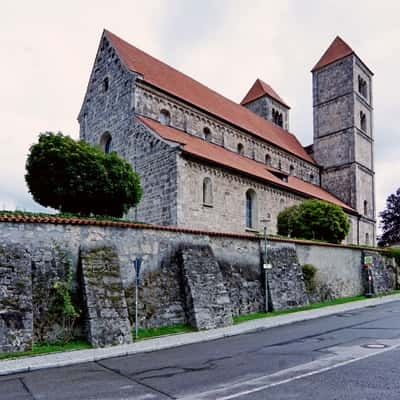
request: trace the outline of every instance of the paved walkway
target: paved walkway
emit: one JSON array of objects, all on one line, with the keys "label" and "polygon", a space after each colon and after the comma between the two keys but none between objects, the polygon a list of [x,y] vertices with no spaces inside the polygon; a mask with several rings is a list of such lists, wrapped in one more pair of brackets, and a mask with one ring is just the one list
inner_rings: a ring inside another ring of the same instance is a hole
[{"label": "paved walkway", "polygon": [[157,338],[145,340],[128,345],[124,345],[104,348],[80,350],[65,352],[55,353],[39,356],[12,359],[0,361],[0,375],[4,375],[43,369],[96,361],[104,359],[159,350],[201,342],[218,339],[260,329],[266,329],[279,326],[313,319],[367,307],[400,300],[400,294],[396,294],[383,297],[375,298],[364,300],[312,310],[298,312],[274,317],[258,319],[227,327],[206,331],[164,336]]}]

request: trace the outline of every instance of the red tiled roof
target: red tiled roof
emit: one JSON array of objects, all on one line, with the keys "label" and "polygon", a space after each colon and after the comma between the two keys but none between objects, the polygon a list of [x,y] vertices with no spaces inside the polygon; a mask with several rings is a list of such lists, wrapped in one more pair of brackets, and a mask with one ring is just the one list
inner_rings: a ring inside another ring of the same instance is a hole
[{"label": "red tiled roof", "polygon": [[339,36],[337,36],[326,51],[312,70],[313,72],[325,66],[354,53],[354,52],[347,43],[342,40]]},{"label": "red tiled roof", "polygon": [[267,95],[273,98],[279,102],[286,107],[290,109],[290,108],[272,87],[263,81],[257,78],[253,85],[240,104],[243,105],[255,100],[265,95]]},{"label": "red tiled roof", "polygon": [[226,98],[191,78],[133,46],[110,32],[105,30],[106,35],[128,69],[141,74],[145,81],[202,109],[227,121],[311,163],[316,163],[304,149],[295,136],[269,121],[267,121],[244,107]]},{"label": "red tiled roof", "polygon": [[183,145],[183,151],[189,154],[218,164],[269,182],[280,186],[288,190],[300,192],[308,197],[312,197],[324,200],[337,205],[347,210],[355,212],[353,209],[331,194],[320,187],[304,181],[292,176],[288,176],[288,182],[283,181],[270,172],[265,164],[253,160],[226,149],[218,145],[207,142],[204,140],[171,127],[163,125],[156,121],[140,116],[137,118],[163,138]]}]

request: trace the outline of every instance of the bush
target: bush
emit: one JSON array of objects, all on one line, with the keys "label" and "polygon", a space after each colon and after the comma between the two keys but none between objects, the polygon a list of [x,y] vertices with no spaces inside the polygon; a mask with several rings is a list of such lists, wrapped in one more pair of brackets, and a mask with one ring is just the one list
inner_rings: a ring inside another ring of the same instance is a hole
[{"label": "bush", "polygon": [[317,270],[316,267],[311,264],[306,264],[302,266],[302,272],[306,289],[307,292],[313,292],[316,288],[316,282],[315,278]]},{"label": "bush", "polygon": [[142,194],[139,177],[132,169],[131,165],[120,157],[114,152],[107,154],[83,141],[76,141],[69,137],[61,134],[45,133],[40,135],[38,143],[31,146],[26,165],[26,173],[25,178],[30,191],[35,201],[46,207],[51,207],[62,212],[84,215],[105,215],[120,217],[139,202]]},{"label": "bush", "polygon": [[306,239],[327,241],[333,243],[341,243],[348,233],[350,224],[346,215],[340,207],[330,203],[320,200],[312,199],[305,201],[299,205],[290,207],[282,211],[278,216],[278,234],[293,237]]}]

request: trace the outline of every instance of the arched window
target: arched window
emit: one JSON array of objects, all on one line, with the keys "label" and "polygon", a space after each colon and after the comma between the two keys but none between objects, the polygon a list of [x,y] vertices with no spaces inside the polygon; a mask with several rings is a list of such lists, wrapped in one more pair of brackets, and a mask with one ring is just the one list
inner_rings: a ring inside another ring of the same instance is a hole
[{"label": "arched window", "polygon": [[368,203],[365,199],[363,206],[364,206],[364,215],[367,215],[368,213]]},{"label": "arched window", "polygon": [[290,175],[294,175],[294,166],[292,165],[291,164],[289,168],[290,172]]},{"label": "arched window", "polygon": [[209,128],[207,127],[206,126],[203,130],[204,138],[207,141],[211,141],[211,132]]},{"label": "arched window", "polygon": [[279,210],[282,211],[285,207],[283,206],[285,206],[284,202],[285,204],[283,197],[281,200],[280,198],[279,206]]},{"label": "arched window", "polygon": [[366,131],[366,114],[362,111],[360,111],[360,126],[361,130]]},{"label": "arched window", "polygon": [[247,228],[254,228],[256,224],[256,194],[254,190],[250,189],[246,191],[245,201],[246,215],[246,219],[245,223]]},{"label": "arched window", "polygon": [[358,90],[360,94],[366,98],[367,98],[367,82],[360,76],[358,76]]},{"label": "arched window", "polygon": [[103,92],[107,92],[109,88],[109,78],[107,77],[103,79],[102,88]]},{"label": "arched window", "polygon": [[266,154],[265,157],[265,164],[269,166],[271,165],[271,156],[268,154]]},{"label": "arched window", "polygon": [[105,132],[102,136],[100,140],[100,145],[106,154],[109,154],[112,150],[112,137],[110,133],[109,132]]},{"label": "arched window", "polygon": [[311,172],[310,177],[310,181],[313,182],[314,180],[314,176]]},{"label": "arched window", "polygon": [[209,177],[205,177],[203,181],[203,204],[208,205],[212,205],[213,201],[212,184],[211,180]]},{"label": "arched window", "polygon": [[167,110],[164,109],[160,111],[159,118],[159,122],[163,125],[170,125],[170,112]]},{"label": "arched window", "polygon": [[237,146],[237,150],[238,154],[243,155],[244,155],[244,147],[242,143],[239,143]]},{"label": "arched window", "polygon": [[279,159],[278,165],[278,169],[281,170],[282,170],[282,164],[280,160]]},{"label": "arched window", "polygon": [[283,117],[282,113],[278,113],[277,124],[281,127],[283,127]]}]

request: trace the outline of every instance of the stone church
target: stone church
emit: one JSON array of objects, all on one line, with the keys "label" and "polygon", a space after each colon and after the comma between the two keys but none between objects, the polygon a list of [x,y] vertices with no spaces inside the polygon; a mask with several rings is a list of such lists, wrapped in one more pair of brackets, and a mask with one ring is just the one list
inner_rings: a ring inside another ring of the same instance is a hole
[{"label": "stone church", "polygon": [[228,99],[202,84],[142,51],[107,30],[102,35],[82,107],[78,117],[81,139],[102,146],[105,152],[115,151],[131,163],[140,176],[144,192],[140,204],[129,212],[130,218],[147,223],[201,229],[244,233],[263,230],[264,220],[269,220],[269,233],[276,233],[277,215],[281,210],[310,198],[322,199],[340,206],[348,216],[351,226],[346,242],[357,244],[375,244],[375,216],[373,142],[372,72],[351,48],[338,36],[312,69],[313,85],[314,138],[312,145],[304,147],[289,130],[290,107],[271,86],[258,78],[239,104]]}]

